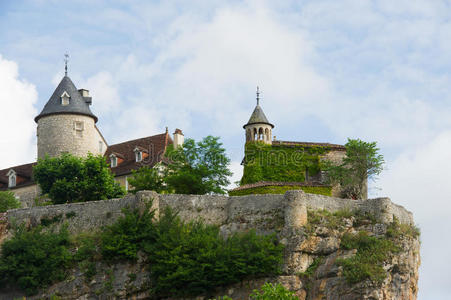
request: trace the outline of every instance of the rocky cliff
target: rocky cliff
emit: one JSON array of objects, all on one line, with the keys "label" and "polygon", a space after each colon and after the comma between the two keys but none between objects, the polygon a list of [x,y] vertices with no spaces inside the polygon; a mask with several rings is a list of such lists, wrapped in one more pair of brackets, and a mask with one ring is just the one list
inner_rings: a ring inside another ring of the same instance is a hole
[{"label": "rocky cliff", "polygon": [[[113,223],[121,214],[121,208],[128,206],[144,209],[146,200],[153,199],[153,207],[157,212],[168,205],[175,208],[184,220],[201,218],[207,223],[220,226],[221,234],[226,236],[234,232],[255,229],[261,234],[276,233],[279,241],[285,245],[282,275],[275,277],[252,279],[227,287],[219,287],[211,295],[199,295],[198,299],[208,299],[226,295],[234,299],[248,299],[253,289],[258,289],[265,282],[278,282],[296,293],[299,299],[416,299],[420,251],[419,234],[414,225],[412,214],[400,206],[394,204],[387,198],[364,200],[349,200],[309,194],[299,191],[290,191],[283,195],[254,195],[238,197],[181,195],[160,195],[150,192],[143,192],[121,199],[13,210],[6,213],[7,222],[21,222],[33,226],[45,220],[55,220],[59,223],[68,222],[71,233],[97,230],[102,226]],[[79,267],[72,270],[64,282],[57,283],[29,299],[45,299],[55,295],[64,299],[149,299],[150,295],[145,259],[140,258],[136,264],[124,263],[110,265],[100,261],[96,263],[97,275],[86,276],[87,270]],[[0,299],[11,299],[22,295],[20,291],[5,290],[0,292]]]}]

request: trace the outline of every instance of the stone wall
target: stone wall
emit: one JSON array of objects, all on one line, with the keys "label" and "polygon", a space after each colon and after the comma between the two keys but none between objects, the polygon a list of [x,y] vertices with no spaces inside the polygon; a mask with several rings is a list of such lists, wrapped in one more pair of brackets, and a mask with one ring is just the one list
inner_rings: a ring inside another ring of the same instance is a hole
[{"label": "stone wall", "polygon": [[[306,209],[335,211],[342,210],[358,210],[368,213],[385,222],[391,222],[395,216],[401,223],[414,224],[412,213],[402,207],[391,202],[389,198],[380,198],[365,200],[355,200],[336,198],[320,195],[303,193],[303,191],[289,191],[284,195],[275,194],[238,196],[233,197],[210,195],[195,195],[159,194],[148,191],[143,191],[134,195],[130,194],[121,199],[106,200],[18,209],[8,211],[7,217],[10,222],[14,220],[19,223],[25,223],[33,226],[39,224],[42,218],[52,218],[56,216],[61,216],[63,220],[69,221],[69,230],[75,233],[83,231],[97,229],[112,223],[122,215],[121,210],[126,207],[135,208],[143,208],[149,199],[154,199],[153,208],[163,209],[167,206],[174,208],[183,220],[187,221],[202,218],[206,223],[222,226],[223,232],[232,232],[249,228],[255,228],[261,232],[271,231],[284,226],[290,227],[296,225],[286,218],[305,219]],[[67,214],[71,218],[66,218]]]},{"label": "stone wall", "polygon": [[[120,199],[10,210],[3,217],[7,223],[23,222],[31,226],[39,224],[44,218],[48,220],[58,217],[59,223],[68,222],[70,232],[75,233],[98,230],[103,226],[114,223],[122,214],[122,209],[126,207],[141,209],[148,209],[146,203],[153,199],[152,209],[156,210],[156,218],[167,207],[174,208],[185,221],[201,218],[207,223],[218,225],[222,234],[226,236],[234,232],[245,231],[252,228],[261,234],[276,233],[280,243],[285,245],[284,261],[281,276],[246,281],[227,287],[219,287],[213,294],[195,299],[209,299],[217,296],[228,295],[234,299],[247,299],[252,290],[259,287],[265,282],[278,282],[293,291],[301,299],[416,299],[417,290],[418,270],[420,262],[419,250],[420,244],[417,237],[399,237],[397,241],[400,251],[383,263],[387,276],[383,283],[375,284],[370,281],[349,285],[344,278],[337,259],[351,257],[356,254],[356,250],[343,250],[340,246],[341,235],[345,232],[367,231],[369,235],[384,236],[390,223],[396,218],[403,224],[414,224],[412,213],[384,198],[365,200],[352,200],[305,193],[301,191],[289,191],[284,195],[253,195],[232,197],[205,195],[160,195],[153,192],[144,191]],[[84,280],[83,270],[76,268],[71,271],[66,281],[55,284],[39,294],[28,299],[47,299],[53,294],[58,294],[64,299],[150,299],[149,290],[146,279],[147,266],[141,257],[136,264],[124,263],[109,265],[104,262],[97,262],[97,270],[109,270],[98,272],[90,282]],[[358,221],[352,213],[331,228],[329,223],[312,223],[309,219],[309,211],[324,211],[330,212],[345,211],[363,212],[377,220],[376,223]],[[308,280],[299,274],[306,271],[318,259],[322,259],[320,264]],[[20,292],[0,291],[0,299],[6,295],[11,298],[23,296]],[[131,282],[127,274],[137,274],[135,281]],[[110,292],[105,290],[105,281],[110,281]],[[0,241],[8,234],[0,231]]]},{"label": "stone wall", "polygon": [[[85,157],[89,152],[95,155],[102,154],[106,148],[104,141],[95,125],[94,118],[82,115],[59,114],[57,115],[51,115],[43,117],[38,120],[37,135],[38,158],[43,158],[47,154],[52,157],[60,155],[65,152],[78,156]],[[81,136],[76,133],[74,122],[83,122],[83,128]],[[99,142],[103,143],[101,152]]]},{"label": "stone wall", "polygon": [[29,208],[34,206],[34,202],[36,198],[40,196],[41,192],[41,191],[38,185],[34,184],[31,185],[23,187],[15,188],[11,190],[21,203],[22,207],[25,208]]}]

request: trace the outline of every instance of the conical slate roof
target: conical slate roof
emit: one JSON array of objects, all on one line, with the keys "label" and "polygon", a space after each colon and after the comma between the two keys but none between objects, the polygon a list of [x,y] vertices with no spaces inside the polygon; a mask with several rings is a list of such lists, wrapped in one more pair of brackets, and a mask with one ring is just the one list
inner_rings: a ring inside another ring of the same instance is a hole
[{"label": "conical slate roof", "polygon": [[[49,115],[60,114],[76,114],[89,116],[93,118],[97,122],[98,118],[92,113],[89,107],[90,102],[90,98],[82,97],[82,96],[68,76],[64,76],[56,89],[48,101],[39,115],[35,119],[36,123],[41,117]],[[68,105],[62,105],[61,101],[61,97],[65,91],[70,97]]]},{"label": "conical slate roof", "polygon": [[256,124],[261,124],[261,123],[270,125],[273,129],[274,127],[274,125],[270,123],[269,122],[266,117],[261,107],[257,104],[247,124],[244,125],[243,128],[247,126],[247,125]]}]

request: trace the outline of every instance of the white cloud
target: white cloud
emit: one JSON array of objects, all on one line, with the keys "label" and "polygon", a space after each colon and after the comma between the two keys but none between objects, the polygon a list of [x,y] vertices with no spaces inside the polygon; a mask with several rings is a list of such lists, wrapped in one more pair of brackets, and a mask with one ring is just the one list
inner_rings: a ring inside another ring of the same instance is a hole
[{"label": "white cloud", "polygon": [[109,72],[103,71],[98,73],[84,81],[79,84],[78,88],[84,88],[90,90],[90,95],[93,99],[93,103],[95,103],[95,110],[101,115],[106,114],[112,111],[116,110],[120,110],[120,98],[116,82],[114,82],[113,76]]},{"label": "white cloud", "polygon": [[0,55],[0,128],[2,128],[0,143],[0,168],[5,168],[20,164],[34,161],[36,157],[36,150],[35,139],[36,125],[33,120],[37,113],[33,105],[37,100],[37,94],[35,86],[19,78],[18,65],[13,61],[7,60]]},{"label": "white cloud", "polygon": [[451,260],[449,253],[451,253],[451,239],[448,238],[451,231],[451,225],[448,221],[451,213],[451,206],[449,194],[451,162],[451,130],[442,133],[420,147],[411,151],[407,150],[394,161],[388,164],[390,168],[386,171],[379,184],[383,189],[382,193],[388,195],[394,202],[402,205],[414,212],[414,217],[422,232],[422,245],[421,249],[422,263],[420,277],[420,299],[445,299],[444,295],[451,295],[451,281],[448,277],[442,275],[447,273]]}]

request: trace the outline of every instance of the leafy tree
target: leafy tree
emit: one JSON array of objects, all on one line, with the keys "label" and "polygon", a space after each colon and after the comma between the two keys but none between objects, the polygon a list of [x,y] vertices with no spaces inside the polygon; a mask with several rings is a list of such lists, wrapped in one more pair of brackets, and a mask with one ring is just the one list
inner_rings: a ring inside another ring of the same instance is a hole
[{"label": "leafy tree", "polygon": [[133,188],[132,193],[136,193],[137,191],[146,190],[151,190],[160,193],[166,191],[166,186],[164,182],[164,178],[160,175],[158,169],[147,167],[149,166],[144,166],[137,170],[132,170],[133,177],[129,178],[128,181]]},{"label": "leafy tree", "polygon": [[64,154],[60,157],[39,159],[37,164],[33,169],[34,178],[38,183],[44,194],[48,194],[52,201],[56,204],[106,199],[123,196],[125,193],[124,189],[114,181],[114,177],[110,170],[104,158],[100,156],[94,156],[89,154],[87,158],[82,158],[74,156],[70,154]]},{"label": "leafy tree", "polygon": [[328,173],[328,182],[335,184],[340,184],[343,196],[355,199],[360,199],[365,197],[367,180],[375,180],[377,175],[379,175],[383,169],[384,160],[383,155],[379,154],[379,149],[376,145],[376,142],[365,142],[359,139],[349,139],[345,146],[346,146],[346,155],[341,163],[337,165],[327,162],[325,169]]},{"label": "leafy tree", "polygon": [[8,191],[0,191],[0,212],[6,212],[7,210],[21,207],[21,203],[17,200],[12,192]]},{"label": "leafy tree", "polygon": [[166,156],[171,162],[166,169],[165,180],[169,189],[176,193],[185,194],[205,194],[210,193],[225,194],[225,187],[230,183],[228,179],[232,174],[228,167],[230,163],[230,159],[226,156],[224,149],[219,141],[219,137],[207,136],[201,141],[196,143],[193,139],[187,139],[182,147],[177,148],[169,147],[167,151]]}]

